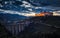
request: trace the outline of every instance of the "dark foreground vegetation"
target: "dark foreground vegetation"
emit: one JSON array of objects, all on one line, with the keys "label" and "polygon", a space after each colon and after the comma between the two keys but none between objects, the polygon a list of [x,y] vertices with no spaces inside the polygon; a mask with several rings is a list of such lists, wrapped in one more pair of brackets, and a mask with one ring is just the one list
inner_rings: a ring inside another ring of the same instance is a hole
[{"label": "dark foreground vegetation", "polygon": [[10,32],[7,30],[6,29],[3,25],[2,26],[0,22],[0,38],[5,38],[9,37],[10,38],[12,36]]},{"label": "dark foreground vegetation", "polygon": [[[55,24],[57,27],[60,25],[57,25],[60,24],[59,20],[60,22],[59,18],[60,20],[60,17],[35,17],[28,20],[32,21],[34,22],[30,23],[28,27],[25,27],[24,31],[21,31],[18,35],[14,36],[7,30],[6,30],[4,26],[0,24],[0,38],[15,38],[13,37],[18,38],[60,38],[60,28],[59,28],[54,27]],[[43,23],[47,23],[52,25],[54,26],[49,26],[47,25],[41,24],[40,19]],[[56,24],[56,23],[57,23],[57,24]]]}]

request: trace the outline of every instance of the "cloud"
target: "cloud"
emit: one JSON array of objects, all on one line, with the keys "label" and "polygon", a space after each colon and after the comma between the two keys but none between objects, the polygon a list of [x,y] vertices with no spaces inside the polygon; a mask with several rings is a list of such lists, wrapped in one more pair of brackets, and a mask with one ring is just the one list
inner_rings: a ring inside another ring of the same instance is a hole
[{"label": "cloud", "polygon": [[28,16],[27,17],[30,15],[35,14],[35,12],[31,12],[27,13],[23,12],[25,13],[16,11],[8,10],[4,10],[0,9],[1,12],[2,10],[2,13],[7,13],[12,14],[16,14],[24,16]]}]

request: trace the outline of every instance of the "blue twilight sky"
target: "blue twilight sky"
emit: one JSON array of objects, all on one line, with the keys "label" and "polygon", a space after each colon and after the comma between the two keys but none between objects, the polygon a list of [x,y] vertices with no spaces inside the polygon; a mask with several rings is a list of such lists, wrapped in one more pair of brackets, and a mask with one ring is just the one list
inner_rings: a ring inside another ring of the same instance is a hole
[{"label": "blue twilight sky", "polygon": [[[32,1],[30,0],[30,2],[29,2],[26,0],[27,1],[23,0],[12,1],[14,0],[11,1],[0,1],[0,10],[1,12],[0,13],[7,13],[12,14],[16,14],[24,16],[26,16],[26,14],[31,14],[38,13],[46,11],[48,12],[52,12],[56,10],[60,10],[60,7],[55,7],[51,5],[47,5],[48,2],[46,1],[44,2],[45,1],[40,1],[45,3],[46,2],[46,4],[39,4],[41,3],[37,1],[37,2]],[[36,4],[38,5],[33,5]],[[54,2],[53,1],[53,3],[54,3]]]}]

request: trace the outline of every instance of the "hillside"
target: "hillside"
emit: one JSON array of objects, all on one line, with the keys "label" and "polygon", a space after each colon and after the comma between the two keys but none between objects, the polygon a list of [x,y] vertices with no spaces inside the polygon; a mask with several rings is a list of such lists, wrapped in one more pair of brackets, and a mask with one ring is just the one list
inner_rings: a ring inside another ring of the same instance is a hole
[{"label": "hillside", "polygon": [[[59,19],[59,17],[57,17],[49,16],[51,17],[35,17],[30,19],[30,21],[34,21],[33,22],[29,24],[29,26],[25,28],[25,30],[19,33],[18,37],[23,38],[41,38],[39,37],[44,38],[48,38],[46,37],[51,38],[56,38],[54,37],[58,38],[60,34],[60,30],[59,32],[60,29],[53,26],[49,26],[44,24],[41,24],[43,23],[51,22],[54,23],[55,22],[56,24],[56,21],[52,21],[53,20],[57,20],[57,18]],[[40,20],[41,21],[43,22],[41,23]],[[50,19],[51,21],[49,21]],[[47,23],[49,24],[51,23]],[[48,22],[46,22],[46,21],[47,21]],[[57,24],[57,26],[58,26],[58,25]],[[53,25],[53,24],[52,24],[52,25]]]}]

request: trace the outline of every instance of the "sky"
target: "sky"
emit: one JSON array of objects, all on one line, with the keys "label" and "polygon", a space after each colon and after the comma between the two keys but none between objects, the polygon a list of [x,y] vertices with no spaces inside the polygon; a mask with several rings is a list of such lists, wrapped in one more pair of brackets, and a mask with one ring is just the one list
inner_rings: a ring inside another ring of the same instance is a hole
[{"label": "sky", "polygon": [[[39,13],[45,11],[51,12],[57,9],[58,10],[60,10],[60,7],[47,6],[42,6],[44,7],[40,6],[35,6],[30,3],[26,1],[17,0],[22,2],[22,4],[18,5],[16,5],[12,4],[11,0],[10,2],[5,1],[4,4],[5,5],[0,4],[0,8],[4,8],[2,9],[0,9],[1,12],[2,10],[2,14],[3,13],[16,14],[26,16],[28,16],[28,14],[34,14]],[[14,4],[14,1],[13,2]],[[15,1],[15,3],[16,3],[16,2]]]}]

